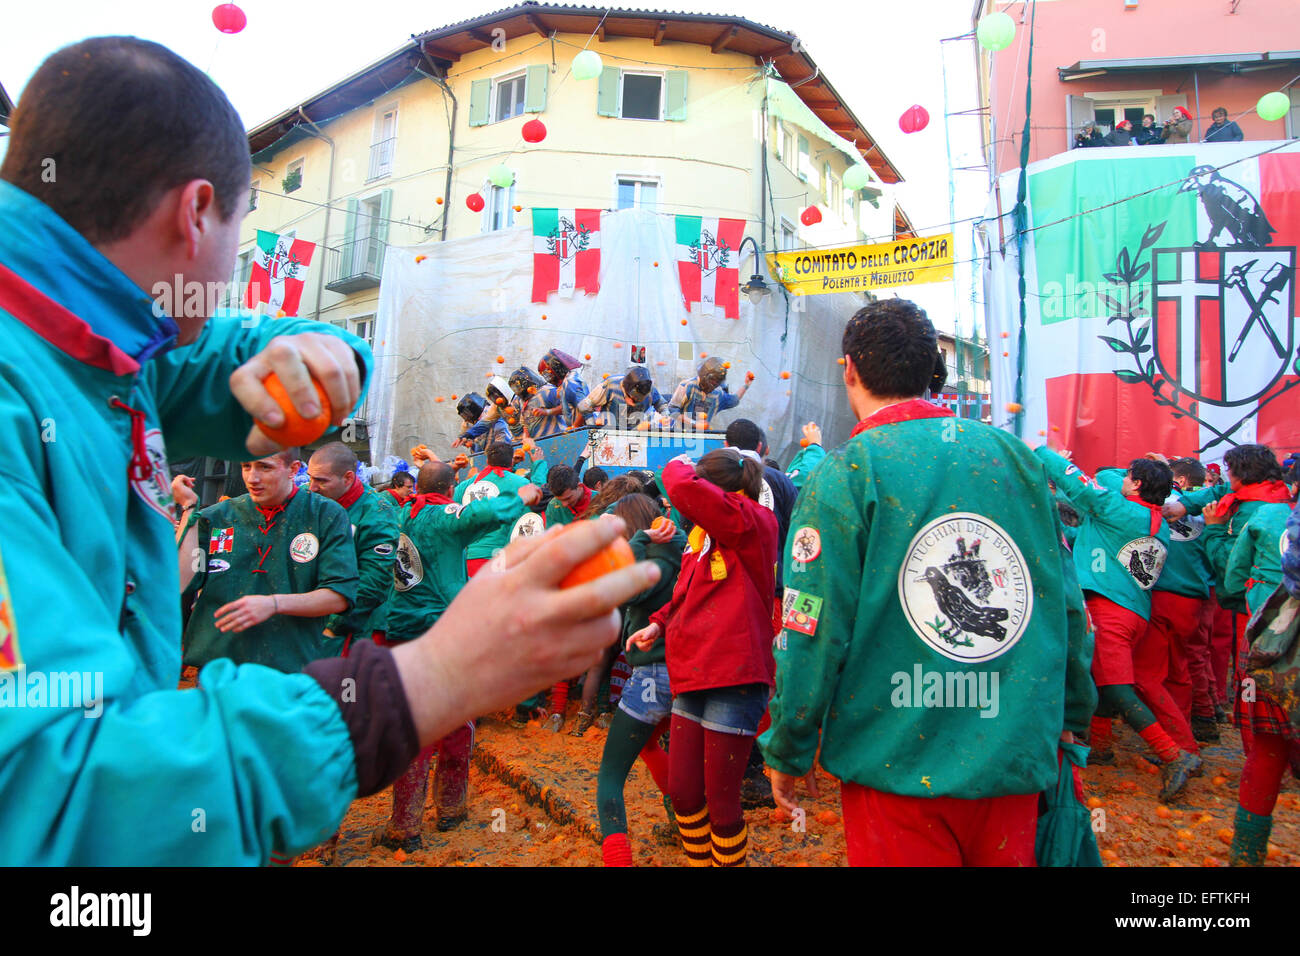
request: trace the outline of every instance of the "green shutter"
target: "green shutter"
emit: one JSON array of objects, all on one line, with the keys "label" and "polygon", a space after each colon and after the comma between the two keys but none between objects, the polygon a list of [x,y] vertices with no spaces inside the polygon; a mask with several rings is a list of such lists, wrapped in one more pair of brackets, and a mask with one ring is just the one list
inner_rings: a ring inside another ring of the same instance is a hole
[{"label": "green shutter", "polygon": [[524,112],[541,112],[545,110],[547,98],[549,67],[545,64],[528,66],[526,73],[525,98]]},{"label": "green shutter", "polygon": [[389,232],[389,221],[391,217],[392,197],[392,189],[386,189],[381,192],[380,203],[379,221],[373,225],[371,233],[378,241],[378,248],[375,252],[375,275],[382,275],[384,258],[386,251]]},{"label": "green shutter", "polygon": [[667,71],[666,76],[665,105],[665,119],[671,121],[685,121],[686,115],[687,71]]},{"label": "green shutter", "polygon": [[480,79],[472,82],[471,87],[469,114],[469,126],[474,127],[488,124],[491,92],[491,79]]},{"label": "green shutter", "polygon": [[340,277],[348,277],[353,275],[352,267],[356,249],[356,229],[359,207],[359,201],[355,198],[347,200],[344,235],[341,256],[341,265]]},{"label": "green shutter", "polygon": [[621,82],[621,70],[610,66],[605,66],[599,77],[598,85],[597,108],[598,115],[616,118],[619,114],[619,94]]}]

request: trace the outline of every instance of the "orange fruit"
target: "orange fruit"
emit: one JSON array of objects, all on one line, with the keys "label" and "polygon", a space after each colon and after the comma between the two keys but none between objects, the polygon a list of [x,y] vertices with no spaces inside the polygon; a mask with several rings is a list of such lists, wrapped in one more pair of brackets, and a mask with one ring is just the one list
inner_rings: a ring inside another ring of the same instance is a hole
[{"label": "orange fruit", "polygon": [[653,261],[653,266],[656,267],[658,266],[658,262],[656,260],[654,263]]},{"label": "orange fruit", "polygon": [[1002,353],[1003,357],[1007,357],[1009,356],[1009,352],[1007,351],[1005,351]]},{"label": "orange fruit", "polygon": [[746,373],[746,381],[749,382],[755,380],[755,373],[750,371]]},{"label": "orange fruit", "polygon": [[781,824],[790,822],[793,819],[790,813],[783,808],[779,807],[773,809],[770,816],[773,823]]},{"label": "orange fruit", "polygon": [[686,326],[688,324],[688,320],[687,319],[683,319],[679,321],[682,326]]},{"label": "orange fruit", "polygon": [[723,368],[726,369],[730,369],[732,365],[728,362],[724,362],[723,364]]},{"label": "orange fruit", "polygon": [[444,397],[440,396],[436,396],[435,401],[436,403],[440,403],[444,402]]},{"label": "orange fruit", "polygon": [[457,400],[458,395],[452,394],[450,397],[453,401]]},{"label": "orange fruit", "polygon": [[1214,777],[1211,782],[1215,786],[1223,786],[1227,782],[1225,777],[1220,775]]},{"label": "orange fruit", "polygon": [[1118,854],[1115,850],[1107,848],[1100,851],[1100,856],[1105,860],[1109,860],[1113,861],[1119,859]]},{"label": "orange fruit", "polygon": [[393,852],[393,858],[396,862],[401,863],[405,862],[407,858],[405,851],[399,848]]},{"label": "orange fruit", "polygon": [[708,357],[708,353],[706,352],[701,352],[700,355],[700,359],[704,359]]},{"label": "orange fruit", "polygon": [[436,198],[436,204],[440,205],[444,203],[444,198],[440,196]]},{"label": "orange fruit", "polygon": [[790,378],[790,371],[782,371],[780,374],[781,379],[786,380]]},{"label": "orange fruit", "polygon": [[499,364],[504,364],[505,360],[503,356],[499,355],[496,358],[496,362]]},{"label": "orange fruit", "polygon": [[669,522],[665,516],[657,516],[652,522],[651,527],[650,525],[651,530],[658,530]]},{"label": "orange fruit", "polygon": [[1008,402],[1005,407],[1007,412],[1013,414],[1017,414],[1023,410],[1023,406],[1019,403],[1015,402]]},{"label": "orange fruit", "polygon": [[[628,567],[635,563],[635,558],[626,540],[619,536],[601,551],[571,570],[559,584],[562,589],[581,585],[624,567]],[[570,525],[566,527],[577,527]]]},{"label": "orange fruit", "polygon": [[1162,819],[1166,819],[1172,816],[1170,809],[1164,805],[1158,805],[1155,810],[1156,816]]},{"label": "orange fruit", "polygon": [[837,363],[841,365],[845,365],[845,357],[841,357],[837,359]]},{"label": "orange fruit", "polygon": [[816,816],[816,821],[824,825],[832,825],[839,822],[839,817],[834,811],[828,810],[819,812]]},{"label": "orange fruit", "polygon": [[585,355],[584,353],[584,360],[590,361],[591,357],[590,353],[586,353]]},{"label": "orange fruit", "polygon": [[262,432],[273,441],[286,448],[308,444],[320,437],[329,428],[333,410],[326,394],[319,382],[312,380],[320,403],[320,412],[311,419],[304,418],[294,407],[285,387],[276,373],[272,372],[262,383],[284,413],[285,421],[281,427],[273,428],[258,419],[254,422]]},{"label": "orange fruit", "polygon": [[1230,845],[1232,841],[1233,833],[1231,829],[1226,828],[1222,828],[1215,833],[1218,839],[1225,844]]},{"label": "orange fruit", "polygon": [[417,264],[425,260],[427,256],[422,254],[415,257],[415,261]]},{"label": "orange fruit", "polygon": [[546,314],[542,314],[542,317],[541,315],[542,320],[547,320],[547,316]]},{"label": "orange fruit", "polygon": [[1176,842],[1175,847],[1178,852],[1186,852],[1189,846],[1184,842],[1180,840]]},{"label": "orange fruit", "polygon": [[1098,808],[1102,806],[1103,802],[1099,797],[1094,796],[1088,799],[1087,804],[1088,808]]},{"label": "orange fruit", "polygon": [[1215,856],[1207,855],[1203,860],[1201,865],[1205,867],[1219,867],[1219,861]]},{"label": "orange fruit", "polygon": [[620,342],[615,342],[614,344],[614,348],[620,348],[622,347],[622,343]]},{"label": "orange fruit", "polygon": [[1193,838],[1193,835],[1191,831],[1186,829],[1180,829],[1176,831],[1176,836],[1184,840],[1189,840]]},{"label": "orange fruit", "polygon": [[1008,338],[1008,332],[1004,331],[1000,333],[1001,337],[1002,338]]}]

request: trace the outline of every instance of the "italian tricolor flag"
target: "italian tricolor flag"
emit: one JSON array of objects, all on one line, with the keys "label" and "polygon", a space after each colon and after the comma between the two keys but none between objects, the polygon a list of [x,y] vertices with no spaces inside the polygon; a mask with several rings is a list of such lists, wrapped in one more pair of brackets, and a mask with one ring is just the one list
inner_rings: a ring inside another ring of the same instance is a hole
[{"label": "italian tricolor flag", "polygon": [[589,295],[599,291],[600,249],[600,209],[533,208],[532,213],[534,244],[534,273],[532,302],[544,303],[549,293],[558,291],[563,298],[571,298],[576,288],[581,288]]},{"label": "italian tricolor flag", "polygon": [[686,309],[689,313],[693,302],[699,302],[701,314],[712,314],[715,306],[721,306],[727,318],[739,319],[739,246],[743,238],[745,219],[725,219],[678,215],[676,221],[677,266]]},{"label": "italian tricolor flag", "polygon": [[266,302],[269,311],[281,311],[287,316],[297,316],[306,273],[316,244],[258,229],[248,289],[245,296],[245,305],[251,309],[261,302]]}]

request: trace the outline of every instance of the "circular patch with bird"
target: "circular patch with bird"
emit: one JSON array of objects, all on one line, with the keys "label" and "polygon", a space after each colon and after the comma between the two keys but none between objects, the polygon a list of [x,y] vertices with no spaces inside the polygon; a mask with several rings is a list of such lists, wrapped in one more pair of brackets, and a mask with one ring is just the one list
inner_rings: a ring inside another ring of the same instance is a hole
[{"label": "circular patch with bird", "polygon": [[900,569],[898,584],[900,603],[914,631],[930,648],[953,660],[969,663],[987,662],[1008,652],[1023,635],[1032,612],[1033,587],[1028,565],[1014,540],[997,524],[980,515],[960,512],[939,517],[921,528],[910,543]]}]

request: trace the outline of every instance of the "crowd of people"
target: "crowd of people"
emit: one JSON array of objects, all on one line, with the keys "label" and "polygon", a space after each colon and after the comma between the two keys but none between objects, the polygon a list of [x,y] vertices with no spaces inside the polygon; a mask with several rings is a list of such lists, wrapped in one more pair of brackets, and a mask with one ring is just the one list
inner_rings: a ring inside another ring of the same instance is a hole
[{"label": "crowd of people", "polygon": [[[1188,143],[1192,133],[1193,120],[1189,111],[1181,106],[1175,106],[1167,120],[1158,125],[1154,114],[1143,114],[1140,127],[1135,130],[1130,119],[1121,119],[1106,133],[1098,123],[1085,123],[1075,136],[1074,148],[1084,148]],[[1238,124],[1228,119],[1227,109],[1218,106],[1212,112],[1212,121],[1201,142],[1238,142],[1243,140],[1243,134]]]}]

